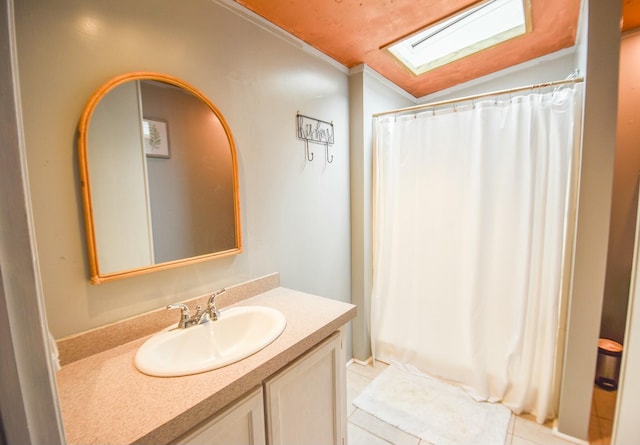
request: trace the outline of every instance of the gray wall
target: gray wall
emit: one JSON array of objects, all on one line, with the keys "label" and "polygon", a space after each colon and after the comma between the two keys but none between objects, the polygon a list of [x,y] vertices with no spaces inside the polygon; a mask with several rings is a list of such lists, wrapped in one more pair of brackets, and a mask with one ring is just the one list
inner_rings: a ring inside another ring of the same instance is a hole
[{"label": "gray wall", "polygon": [[142,82],[141,87],[142,107],[145,118],[167,122],[167,136],[171,158],[146,157],[153,238],[154,262],[164,262],[236,248],[233,191],[233,166],[230,146],[222,124],[208,106],[196,97],[183,91]]},{"label": "gray wall", "polygon": [[[27,161],[43,290],[50,329],[56,338],[72,334],[272,272],[280,272],[283,286],[350,302],[349,152],[348,73],[209,0],[188,0],[178,5],[172,0],[112,0],[23,0],[16,2],[15,21]],[[108,79],[128,71],[157,71],[179,77],[200,89],[223,113],[235,137],[238,150],[244,254],[94,286],[90,284],[77,167],[75,132],[82,109],[93,92]],[[296,139],[296,111],[335,123],[334,163],[327,165],[318,145],[314,162],[306,162],[303,143]]]},{"label": "gray wall", "polygon": [[588,434],[596,359],[605,280],[616,133],[620,31],[621,3],[604,0],[589,0],[583,4],[583,24],[579,39],[578,64],[585,77],[583,115],[581,173],[578,195],[577,225],[575,235],[574,258],[570,300],[568,309],[567,330],[558,423],[559,432],[584,440],[588,440]]},{"label": "gray wall", "polygon": [[618,118],[611,215],[607,269],[600,337],[610,338],[622,343],[624,338],[633,256],[636,213],[638,198],[638,181],[640,177],[640,109],[640,80],[638,76],[640,69],[640,29],[625,33],[621,42],[618,105]]},{"label": "gray wall", "polygon": [[93,111],[88,133],[86,154],[89,170],[95,238],[99,266],[102,273],[119,271],[152,265],[153,253],[147,202],[145,163],[142,145],[142,130],[140,122],[139,88],[137,82],[128,82],[112,90],[102,98]]}]

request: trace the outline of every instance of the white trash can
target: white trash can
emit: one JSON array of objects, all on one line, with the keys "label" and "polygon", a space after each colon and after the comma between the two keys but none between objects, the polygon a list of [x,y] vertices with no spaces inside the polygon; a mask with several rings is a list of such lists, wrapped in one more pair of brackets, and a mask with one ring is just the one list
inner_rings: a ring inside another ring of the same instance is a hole
[{"label": "white trash can", "polygon": [[621,344],[609,339],[601,338],[598,342],[598,352],[595,383],[600,387],[606,390],[612,391],[617,389],[620,370],[622,352],[623,348]]}]

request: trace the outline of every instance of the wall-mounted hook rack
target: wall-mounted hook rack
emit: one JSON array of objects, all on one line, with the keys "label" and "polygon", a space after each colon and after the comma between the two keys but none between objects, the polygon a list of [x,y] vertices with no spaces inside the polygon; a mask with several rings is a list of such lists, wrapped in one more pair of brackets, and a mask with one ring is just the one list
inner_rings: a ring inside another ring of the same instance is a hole
[{"label": "wall-mounted hook rack", "polygon": [[333,155],[329,156],[329,145],[333,145],[334,141],[334,129],[333,122],[329,122],[303,115],[298,112],[296,116],[297,118],[297,137],[305,142],[306,159],[311,162],[314,158],[314,154],[309,149],[309,142],[314,143],[325,145],[325,159],[327,163],[333,163]]}]

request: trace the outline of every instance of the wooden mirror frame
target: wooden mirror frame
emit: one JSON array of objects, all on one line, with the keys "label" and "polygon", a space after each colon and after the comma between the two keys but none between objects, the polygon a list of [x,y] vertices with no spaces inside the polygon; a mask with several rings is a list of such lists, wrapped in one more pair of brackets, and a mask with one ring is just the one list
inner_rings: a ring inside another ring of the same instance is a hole
[{"label": "wooden mirror frame", "polygon": [[[128,73],[113,78],[99,87],[86,104],[81,116],[78,127],[78,158],[82,197],[84,208],[85,223],[87,246],[90,271],[90,279],[92,284],[99,284],[104,282],[182,266],[242,253],[242,238],[240,216],[238,168],[236,147],[229,127],[221,112],[206,96],[193,86],[175,77],[161,73],[140,71]],[[227,136],[231,152],[235,240],[235,247],[230,249],[192,257],[154,264],[147,266],[115,272],[101,273],[99,265],[94,221],[88,158],[88,134],[90,121],[96,107],[100,101],[107,93],[123,83],[135,80],[152,80],[167,83],[183,89],[191,93],[209,107],[219,120]]]}]

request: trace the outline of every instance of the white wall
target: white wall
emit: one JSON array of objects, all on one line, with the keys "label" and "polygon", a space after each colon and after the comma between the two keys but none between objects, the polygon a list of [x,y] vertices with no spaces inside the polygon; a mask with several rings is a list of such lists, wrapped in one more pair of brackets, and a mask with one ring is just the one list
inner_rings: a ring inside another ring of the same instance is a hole
[{"label": "white wall", "polygon": [[[280,272],[283,286],[350,302],[349,151],[348,80],[346,72],[242,18],[225,7],[208,0],[187,0],[178,4],[169,0],[22,0],[16,4],[15,18],[26,149],[37,241],[48,321],[55,337],[59,338],[271,272]],[[140,70],[157,71],[181,78],[202,90],[222,111],[234,135],[238,150],[244,254],[94,286],[90,285],[78,179],[75,132],[82,109],[94,90],[114,75]],[[314,162],[306,163],[303,142],[296,140],[296,111],[335,123],[334,162],[326,166],[318,145]]]},{"label": "white wall", "polygon": [[87,138],[87,156],[91,181],[92,202],[101,204],[92,206],[94,224],[95,242],[98,247],[98,263],[102,272],[113,272],[152,265],[153,251],[147,205],[146,179],[140,120],[139,87],[137,82],[129,82],[114,89],[99,102],[94,110]]},{"label": "white wall", "polygon": [[413,97],[397,88],[365,66],[361,65],[352,69],[349,83],[351,128],[351,188],[352,280],[351,284],[352,294],[352,303],[358,305],[358,313],[353,322],[353,357],[364,361],[371,356],[369,319],[370,315],[370,300],[372,281],[372,235],[371,231],[372,221],[372,117],[374,113],[415,105]]},{"label": "white wall", "polygon": [[0,138],[2,145],[0,152],[0,392],[0,431],[6,444],[64,444],[61,418],[55,390],[55,377],[45,341],[47,327],[42,304],[42,292],[39,279],[38,258],[34,254],[33,227],[23,141],[21,137],[21,124],[19,102],[19,91],[14,56],[13,1],[0,1],[0,72]]},{"label": "white wall", "polygon": [[509,68],[432,94],[419,98],[418,102],[424,104],[442,100],[462,97],[514,88],[565,79],[576,70],[575,48],[569,48]]}]

